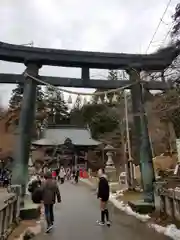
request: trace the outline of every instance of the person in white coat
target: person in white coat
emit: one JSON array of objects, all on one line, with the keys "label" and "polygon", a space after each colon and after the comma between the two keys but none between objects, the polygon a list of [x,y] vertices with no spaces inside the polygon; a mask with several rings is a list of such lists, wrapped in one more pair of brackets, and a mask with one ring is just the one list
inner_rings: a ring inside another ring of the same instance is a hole
[{"label": "person in white coat", "polygon": [[65,170],[63,166],[61,166],[59,174],[59,177],[62,185],[64,182],[64,181],[66,174]]}]

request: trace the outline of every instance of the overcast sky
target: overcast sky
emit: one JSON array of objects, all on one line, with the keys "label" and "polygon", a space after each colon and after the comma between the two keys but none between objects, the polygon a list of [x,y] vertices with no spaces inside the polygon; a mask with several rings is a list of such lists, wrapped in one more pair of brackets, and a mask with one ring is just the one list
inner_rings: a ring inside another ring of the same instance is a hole
[{"label": "overcast sky", "polygon": [[[0,41],[17,44],[25,44],[33,41],[35,46],[39,47],[56,48],[98,51],[114,52],[141,53],[145,52],[157,25],[164,11],[169,0],[102,0],[93,0],[89,1],[85,0],[0,0],[0,21],[1,25],[0,36]],[[174,11],[176,5],[180,0],[173,0],[165,16],[164,21],[161,25],[152,45],[148,52],[154,51],[160,45],[171,25],[171,17]],[[46,75],[77,77],[81,75],[79,69],[68,70],[63,68],[47,67],[43,67],[39,73]],[[0,72],[22,73],[24,66],[20,64],[16,64],[0,62]],[[0,89],[0,95],[3,105],[7,105],[13,86],[9,85],[1,84]]]}]

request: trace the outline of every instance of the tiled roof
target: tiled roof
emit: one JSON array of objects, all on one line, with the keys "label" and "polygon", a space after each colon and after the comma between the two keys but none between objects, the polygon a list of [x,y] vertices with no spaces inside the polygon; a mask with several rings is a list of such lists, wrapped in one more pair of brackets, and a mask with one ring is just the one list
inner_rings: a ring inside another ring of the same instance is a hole
[{"label": "tiled roof", "polygon": [[44,138],[39,140],[35,142],[33,142],[33,144],[42,145],[59,145],[64,144],[64,141],[69,137],[74,145],[83,146],[96,146],[101,144],[102,143],[91,138],[90,132],[85,128],[80,128],[74,127],[70,126],[72,127],[51,127],[45,130],[44,134]]},{"label": "tiled roof", "polygon": [[31,143],[35,145],[39,145],[48,146],[56,145],[58,144],[54,141],[50,139],[43,138],[36,141],[34,141]]}]

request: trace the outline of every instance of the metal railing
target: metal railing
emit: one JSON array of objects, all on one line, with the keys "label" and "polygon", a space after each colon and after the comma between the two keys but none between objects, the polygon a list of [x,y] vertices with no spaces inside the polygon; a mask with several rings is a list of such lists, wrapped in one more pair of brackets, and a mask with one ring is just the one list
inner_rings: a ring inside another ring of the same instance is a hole
[{"label": "metal railing", "polygon": [[3,203],[1,208],[0,206],[0,240],[6,240],[9,234],[12,230],[14,225],[17,223],[18,219],[18,213],[17,215],[18,209],[18,199],[16,195],[14,194],[12,194],[8,199],[4,201],[4,205]]}]

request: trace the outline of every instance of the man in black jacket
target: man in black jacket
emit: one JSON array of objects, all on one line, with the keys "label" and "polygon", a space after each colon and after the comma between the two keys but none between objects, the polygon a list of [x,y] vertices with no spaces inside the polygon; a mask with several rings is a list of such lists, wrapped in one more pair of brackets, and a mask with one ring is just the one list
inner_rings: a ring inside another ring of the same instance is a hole
[{"label": "man in black jacket", "polygon": [[105,225],[105,219],[106,217],[106,222],[107,226],[110,226],[109,215],[108,207],[107,206],[109,198],[110,192],[109,184],[106,176],[105,173],[104,169],[99,169],[98,173],[99,179],[98,191],[97,196],[99,200],[100,198],[101,215],[101,221],[97,222],[102,226]]}]

